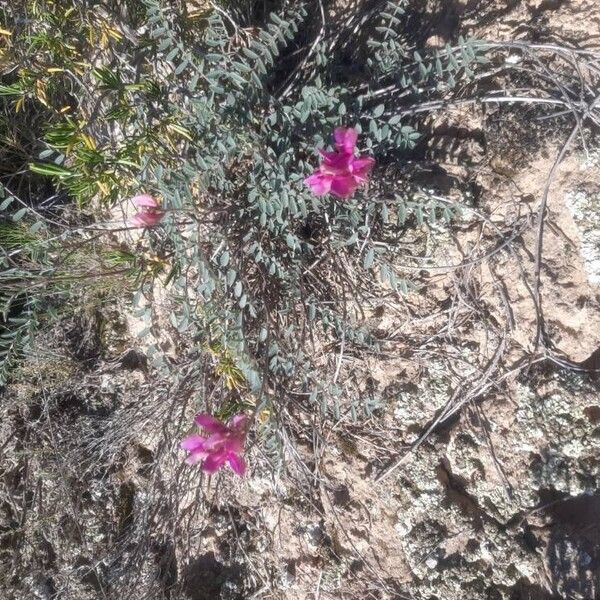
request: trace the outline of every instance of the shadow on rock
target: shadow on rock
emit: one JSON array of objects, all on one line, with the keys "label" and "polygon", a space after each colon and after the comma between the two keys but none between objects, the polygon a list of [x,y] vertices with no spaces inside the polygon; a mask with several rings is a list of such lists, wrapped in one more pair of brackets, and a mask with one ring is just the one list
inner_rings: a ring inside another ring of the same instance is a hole
[{"label": "shadow on rock", "polygon": [[241,567],[227,566],[217,560],[213,552],[209,552],[195,559],[183,568],[182,576],[184,594],[191,600],[215,600],[223,596],[223,592],[228,591],[227,598],[237,598],[242,599],[241,595],[236,595],[236,590],[242,589],[243,572]]}]

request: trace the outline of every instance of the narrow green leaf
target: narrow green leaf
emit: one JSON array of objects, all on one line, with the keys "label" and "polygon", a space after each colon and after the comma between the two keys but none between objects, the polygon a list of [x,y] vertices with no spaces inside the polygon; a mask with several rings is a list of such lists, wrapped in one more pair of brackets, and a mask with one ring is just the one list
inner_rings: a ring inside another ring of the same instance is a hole
[{"label": "narrow green leaf", "polygon": [[70,170],[56,165],[37,163],[30,163],[29,167],[31,171],[40,174],[49,176],[64,177],[69,176],[72,174]]}]

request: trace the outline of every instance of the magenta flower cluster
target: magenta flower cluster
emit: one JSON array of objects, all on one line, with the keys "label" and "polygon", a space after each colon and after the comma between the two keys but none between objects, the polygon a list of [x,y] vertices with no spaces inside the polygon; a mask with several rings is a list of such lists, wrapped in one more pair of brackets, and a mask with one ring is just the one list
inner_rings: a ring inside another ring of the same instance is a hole
[{"label": "magenta flower cluster", "polygon": [[337,128],[334,132],[335,151],[318,150],[322,158],[318,171],[304,180],[315,195],[320,196],[330,193],[340,198],[348,198],[352,196],[357,188],[365,182],[375,162],[373,158],[366,156],[355,156],[355,149],[358,135],[354,128]]},{"label": "magenta flower cluster", "polygon": [[249,419],[246,414],[238,414],[231,419],[227,425],[208,414],[198,414],[195,418],[195,423],[206,431],[208,435],[204,436],[193,434],[185,438],[181,443],[181,448],[190,452],[186,462],[190,464],[202,463],[201,467],[203,471],[210,474],[214,473],[227,463],[235,473],[241,476],[245,473],[246,467],[245,459],[241,456],[243,451],[246,437],[246,431]]},{"label": "magenta flower cluster", "polygon": [[[246,472],[246,464],[243,455],[249,418],[245,413],[236,415],[226,424],[208,414],[200,413],[195,418],[195,423],[206,432],[205,435],[195,434],[190,435],[181,442],[180,446],[189,453],[186,462],[190,464],[200,463],[203,471],[210,474],[214,473],[227,463],[235,473],[241,476]],[[315,195],[320,196],[330,193],[340,198],[350,198],[359,186],[365,183],[375,162],[372,157],[356,155],[357,131],[353,128],[337,128],[334,132],[334,144],[336,148],[332,151],[318,150],[321,156],[321,162],[317,171],[312,175],[304,180]],[[138,210],[129,221],[133,227],[154,227],[159,224],[165,214],[157,200],[148,194],[142,194],[134,197],[132,201]]]}]

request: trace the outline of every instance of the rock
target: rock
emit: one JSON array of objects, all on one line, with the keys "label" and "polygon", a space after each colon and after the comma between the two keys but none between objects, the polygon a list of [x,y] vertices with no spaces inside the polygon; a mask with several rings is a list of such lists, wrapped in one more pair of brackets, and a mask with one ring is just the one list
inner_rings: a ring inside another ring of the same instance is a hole
[{"label": "rock", "polygon": [[600,190],[580,190],[566,193],[565,202],[571,213],[579,232],[580,238],[580,252],[590,284],[600,285]]}]

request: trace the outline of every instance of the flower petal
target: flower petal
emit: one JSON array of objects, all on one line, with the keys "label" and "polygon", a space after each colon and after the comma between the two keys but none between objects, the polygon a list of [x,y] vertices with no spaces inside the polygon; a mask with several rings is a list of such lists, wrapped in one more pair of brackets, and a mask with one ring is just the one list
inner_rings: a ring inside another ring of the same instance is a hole
[{"label": "flower petal", "polygon": [[131,225],[138,227],[153,227],[157,225],[162,219],[164,215],[163,211],[147,212],[145,211],[136,213],[129,221]]},{"label": "flower petal", "polygon": [[338,176],[334,177],[332,182],[331,189],[331,193],[338,197],[343,198],[349,198],[354,192],[358,186],[357,180],[351,175],[347,176]]},{"label": "flower petal", "polygon": [[195,464],[206,458],[208,455],[207,449],[205,444],[206,440],[198,435],[194,434],[184,438],[180,444],[181,448],[190,452],[190,454],[185,461],[188,464]]},{"label": "flower petal", "polygon": [[248,423],[249,419],[248,415],[244,413],[240,413],[232,417],[229,424],[232,429],[244,431]]},{"label": "flower petal", "polygon": [[338,150],[347,154],[353,154],[356,145],[358,134],[354,128],[345,128],[341,127],[334,130],[334,136],[335,144]]},{"label": "flower petal", "polygon": [[226,447],[229,442],[230,436],[232,434],[222,433],[224,432],[219,432],[210,435],[206,440],[204,448],[210,452]]},{"label": "flower petal", "polygon": [[211,474],[215,472],[222,466],[223,466],[228,458],[228,453],[225,451],[218,451],[210,454],[206,457],[202,465],[202,470],[207,473]]},{"label": "flower petal", "polygon": [[199,462],[203,460],[208,456],[206,452],[195,452],[191,454],[185,459],[185,463],[191,465],[197,464]]},{"label": "flower petal", "polygon": [[317,150],[321,156],[324,160],[325,161],[329,161],[333,162],[339,158],[337,157],[344,156],[343,154],[337,151],[328,151],[318,148]]},{"label": "flower petal", "polygon": [[319,151],[323,157],[323,161],[320,166],[320,171],[322,174],[335,175],[341,175],[348,174],[351,168],[351,164],[353,157],[352,155],[339,152],[335,152]]},{"label": "flower petal", "polygon": [[221,446],[223,448],[230,452],[238,453],[243,451],[245,443],[245,431],[237,431],[228,435],[224,440]]},{"label": "flower petal", "polygon": [[351,162],[351,170],[353,175],[359,180],[364,181],[370,171],[373,167],[375,163],[375,158],[364,156],[360,156],[362,157],[354,158]]},{"label": "flower petal", "polygon": [[136,196],[131,199],[134,205],[140,208],[144,207],[147,208],[158,208],[159,205],[156,199],[151,196],[147,194],[142,194]]},{"label": "flower petal", "polygon": [[227,454],[227,460],[230,466],[234,472],[238,475],[243,476],[246,470],[246,463],[243,457],[239,456],[238,454],[232,453]]},{"label": "flower petal", "polygon": [[204,450],[206,441],[204,437],[194,434],[183,439],[180,444],[180,448],[193,452],[199,450]]},{"label": "flower petal", "polygon": [[309,177],[304,180],[304,183],[310,186],[312,191],[315,195],[320,196],[326,194],[330,191],[332,183],[333,176],[329,175],[325,175],[321,173],[315,173]]},{"label": "flower petal", "polygon": [[204,413],[199,413],[195,418],[195,423],[210,433],[219,433],[224,434],[228,432],[227,426],[220,421],[211,415]]}]

